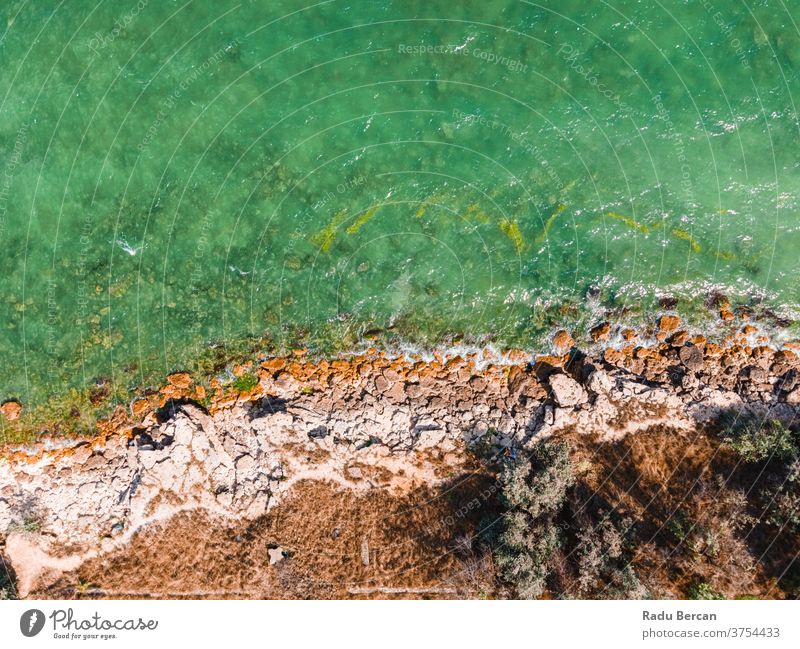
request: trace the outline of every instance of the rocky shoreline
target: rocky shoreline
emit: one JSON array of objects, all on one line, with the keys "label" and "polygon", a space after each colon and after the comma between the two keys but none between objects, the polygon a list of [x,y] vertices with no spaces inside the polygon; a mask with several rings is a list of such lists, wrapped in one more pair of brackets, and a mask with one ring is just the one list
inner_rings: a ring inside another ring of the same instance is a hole
[{"label": "rocky shoreline", "polygon": [[394,357],[372,349],[365,354],[332,360],[310,360],[306,351],[233,367],[234,382],[226,385],[215,379],[207,389],[184,373],[172,374],[157,393],[141,397],[100,424],[96,438],[75,440],[47,439],[25,447],[7,447],[0,452],[0,551],[13,571],[19,596],[35,594],[83,564],[124,548],[139,531],[188,511],[228,520],[257,520],[287,501],[299,485],[319,481],[356,494],[378,489],[396,495],[444,484],[458,476],[481,469],[481,458],[515,455],[546,438],[568,432],[608,443],[658,427],[691,432],[725,414],[768,416],[791,424],[800,412],[800,346],[786,343],[778,348],[749,324],[719,344],[680,329],[678,317],[666,315],[657,320],[654,345],[636,345],[635,332],[602,324],[592,330],[599,351],[581,352],[566,331],[555,334],[552,354],[535,356],[520,352],[435,355],[433,359]]}]

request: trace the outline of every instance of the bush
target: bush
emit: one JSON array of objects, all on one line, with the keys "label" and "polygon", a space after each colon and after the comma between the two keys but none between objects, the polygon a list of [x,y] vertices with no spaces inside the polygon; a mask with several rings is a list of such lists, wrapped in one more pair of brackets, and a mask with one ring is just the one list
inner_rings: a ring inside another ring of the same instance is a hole
[{"label": "bush", "polygon": [[776,527],[790,531],[800,531],[800,459],[795,459],[789,467],[785,478],[775,487],[774,491],[768,489],[762,496],[766,506],[771,509],[767,522]]},{"label": "bush", "polygon": [[[575,536],[577,545],[573,553],[575,557],[576,586],[569,595],[573,597],[584,597],[597,596],[607,599],[613,598],[640,599],[647,596],[647,591],[640,581],[629,561],[630,549],[634,536],[633,525],[629,519],[620,517],[616,512],[606,514],[602,509],[597,512],[600,520],[596,523],[588,522],[578,529]],[[586,506],[580,505],[581,511]]]},{"label": "bush", "polygon": [[783,460],[797,455],[798,451],[791,431],[784,427],[782,423],[776,420],[768,420],[764,421],[754,418],[749,418],[726,426],[722,433],[723,442],[740,455],[745,462],[752,463],[772,459]]},{"label": "bush", "polygon": [[595,526],[590,525],[579,531],[577,536],[579,544],[577,553],[578,557],[578,590],[579,594],[585,594],[594,588],[603,574],[607,572],[613,561],[621,557],[624,541],[623,536],[610,519],[606,516]]},{"label": "bush", "polygon": [[530,519],[524,513],[516,512],[508,517],[506,530],[501,539],[503,543],[497,554],[497,564],[503,579],[513,586],[518,597],[524,599],[532,599],[541,595],[545,588],[553,555],[562,546],[558,531],[551,521],[536,522],[532,525]]},{"label": "bush", "polygon": [[496,552],[496,560],[502,578],[513,587],[518,597],[528,599],[540,596],[544,590],[554,554],[560,549],[562,543],[555,517],[563,506],[567,491],[574,482],[574,476],[569,458],[568,446],[544,441],[534,449],[530,459],[518,459],[507,465],[500,479],[501,491],[501,500],[507,508],[504,518],[503,532],[499,539],[501,544]]},{"label": "bush", "polygon": [[715,590],[711,585],[706,582],[700,582],[691,586],[689,593],[689,598],[697,600],[720,600],[725,599],[724,595],[720,592]]},{"label": "bush", "polygon": [[524,511],[534,518],[559,510],[563,505],[567,490],[575,481],[570,459],[568,446],[563,443],[542,442],[533,449],[530,460],[521,458],[506,466],[501,477],[501,499],[509,511],[520,510]]},{"label": "bush", "polygon": [[633,567],[629,563],[621,569],[615,571],[610,575],[609,584],[604,592],[608,598],[633,599],[645,599],[652,598],[646,587],[642,584]]}]

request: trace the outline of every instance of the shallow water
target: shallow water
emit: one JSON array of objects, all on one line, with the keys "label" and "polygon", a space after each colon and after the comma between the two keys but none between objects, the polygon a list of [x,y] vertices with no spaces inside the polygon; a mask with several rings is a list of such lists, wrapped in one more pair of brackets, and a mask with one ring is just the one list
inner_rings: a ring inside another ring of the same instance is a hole
[{"label": "shallow water", "polygon": [[686,319],[701,326],[702,313],[692,305],[716,285],[733,298],[762,300],[791,314],[799,303],[798,126],[795,102],[800,68],[799,2],[682,2],[420,2],[157,2],[133,2],[4,2],[7,29],[0,31],[0,207],[0,308],[2,312],[0,397],[34,402],[103,377],[129,388],[184,365],[208,343],[265,335],[278,347],[303,344],[325,351],[352,348],[366,331],[383,330],[384,339],[430,347],[457,339],[536,348],[560,321],[583,326],[602,308],[646,316],[658,296],[677,294]]}]

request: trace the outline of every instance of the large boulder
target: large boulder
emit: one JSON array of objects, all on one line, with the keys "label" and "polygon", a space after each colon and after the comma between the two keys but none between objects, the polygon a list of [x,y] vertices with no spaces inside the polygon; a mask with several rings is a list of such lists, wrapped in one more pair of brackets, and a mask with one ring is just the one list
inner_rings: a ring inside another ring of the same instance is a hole
[{"label": "large boulder", "polygon": [[550,387],[554,398],[557,404],[562,407],[573,407],[585,403],[588,399],[588,395],[585,389],[576,381],[566,374],[558,373],[550,376],[549,381]]},{"label": "large boulder", "polygon": [[596,368],[591,373],[586,383],[587,388],[592,392],[599,394],[606,394],[613,388],[614,382],[607,372],[600,368]]}]

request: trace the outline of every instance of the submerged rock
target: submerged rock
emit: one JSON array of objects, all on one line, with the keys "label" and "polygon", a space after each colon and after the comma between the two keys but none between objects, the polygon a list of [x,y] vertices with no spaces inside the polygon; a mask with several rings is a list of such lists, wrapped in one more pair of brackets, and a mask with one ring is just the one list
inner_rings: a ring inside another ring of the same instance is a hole
[{"label": "submerged rock", "polygon": [[658,325],[659,333],[663,333],[665,334],[673,332],[677,330],[680,324],[680,317],[673,315],[662,315],[658,321]]},{"label": "submerged rock", "polygon": [[22,411],[22,407],[20,403],[12,400],[13,401],[7,401],[0,406],[0,412],[7,421],[16,421],[20,416]]},{"label": "submerged rock", "polygon": [[609,322],[604,322],[590,329],[590,334],[592,338],[595,342],[603,341],[607,341],[610,336],[611,326]]},{"label": "submerged rock", "polygon": [[557,352],[563,353],[572,348],[575,342],[571,335],[566,330],[560,330],[555,335],[553,339],[553,344]]}]

